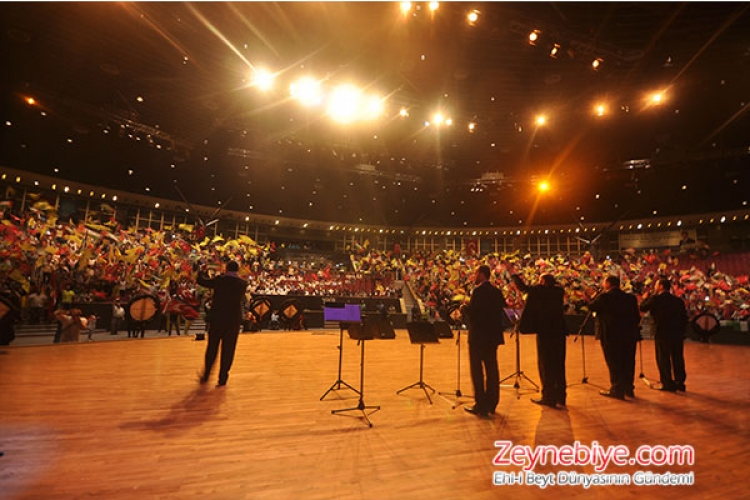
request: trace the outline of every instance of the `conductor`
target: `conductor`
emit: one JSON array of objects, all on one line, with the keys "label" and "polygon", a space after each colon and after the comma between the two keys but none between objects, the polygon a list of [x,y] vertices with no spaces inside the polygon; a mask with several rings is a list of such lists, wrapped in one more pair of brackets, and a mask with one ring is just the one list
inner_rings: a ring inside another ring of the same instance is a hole
[{"label": "conductor", "polygon": [[655,337],[656,358],[662,384],[660,390],[669,392],[680,391],[685,391],[685,383],[686,375],[683,351],[685,332],[687,327],[688,319],[684,302],[678,297],[670,293],[671,285],[669,279],[663,278],[657,281],[654,288],[655,294],[645,299],[640,305],[640,311],[650,312],[654,320],[656,330]]},{"label": "conductor", "polygon": [[538,399],[530,399],[533,403],[554,408],[558,405],[566,406],[566,382],[565,373],[566,339],[567,331],[563,312],[564,290],[558,286],[553,275],[549,274],[544,274],[540,277],[539,284],[531,286],[525,284],[519,275],[513,273],[512,278],[517,288],[528,295],[525,308],[519,324],[519,332],[524,333],[536,333],[538,364],[539,373],[542,384],[542,397]]},{"label": "conductor", "polygon": [[200,378],[201,383],[207,382],[218,353],[219,344],[221,343],[221,353],[218,386],[226,385],[230,368],[232,364],[242,319],[242,302],[244,301],[247,282],[238,276],[239,264],[235,261],[229,261],[226,266],[226,273],[211,279],[202,269],[198,276],[197,283],[202,286],[213,289],[213,304],[210,312],[208,338],[205,354],[205,366]]},{"label": "conductor", "polygon": [[476,404],[472,407],[465,407],[466,411],[485,418],[488,414],[494,414],[499,400],[499,374],[497,358],[497,346],[504,344],[503,330],[504,326],[506,302],[502,292],[489,282],[491,272],[489,266],[483,264],[477,268],[475,276],[475,287],[472,293],[469,303],[462,308],[462,312],[469,317],[469,347],[470,369]]}]

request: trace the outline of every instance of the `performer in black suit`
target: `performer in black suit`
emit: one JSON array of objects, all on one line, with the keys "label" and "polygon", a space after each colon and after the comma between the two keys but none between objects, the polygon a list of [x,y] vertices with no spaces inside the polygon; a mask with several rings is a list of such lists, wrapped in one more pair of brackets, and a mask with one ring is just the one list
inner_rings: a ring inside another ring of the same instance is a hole
[{"label": "performer in black suit", "polygon": [[685,392],[685,382],[686,376],[683,352],[684,340],[688,319],[684,301],[670,293],[671,285],[669,279],[661,279],[656,282],[654,289],[655,295],[646,298],[640,305],[641,311],[650,312],[655,324],[655,340],[656,358],[662,384],[660,390],[672,392],[677,390]]},{"label": "performer in black suit", "polygon": [[589,306],[591,311],[596,312],[600,338],[605,360],[609,368],[611,385],[610,389],[600,391],[600,395],[621,399],[625,396],[634,397],[635,355],[637,342],[640,338],[640,316],[637,300],[633,295],[628,294],[621,290],[619,277],[614,276],[607,276],[603,284],[603,292],[594,299]]},{"label": "performer in black suit", "polygon": [[208,341],[205,354],[205,367],[200,379],[201,384],[207,382],[218,352],[219,343],[221,343],[221,354],[218,386],[224,386],[228,378],[228,374],[232,364],[242,319],[242,307],[247,285],[246,281],[240,278],[237,273],[239,269],[237,261],[230,261],[226,266],[225,274],[210,279],[202,270],[199,274],[197,281],[199,285],[213,289],[213,300],[209,321]]},{"label": "performer in black suit", "polygon": [[538,364],[539,372],[542,385],[542,398],[530,400],[535,403],[555,408],[557,404],[564,406],[566,402],[566,383],[565,372],[566,338],[567,331],[564,318],[564,290],[556,284],[555,278],[550,274],[541,275],[539,285],[527,286],[519,275],[513,273],[512,278],[518,289],[528,294],[525,307],[519,325],[519,332],[524,333],[536,333]]},{"label": "performer in black suit", "polygon": [[473,291],[469,303],[462,308],[462,312],[469,317],[469,351],[471,376],[474,388],[475,402],[474,407],[465,407],[466,411],[483,417],[490,413],[494,413],[499,400],[499,373],[497,359],[497,346],[504,343],[503,331],[507,318],[505,314],[506,302],[501,291],[493,286],[489,281],[491,270],[487,265],[482,265],[477,268],[475,279],[476,286]]}]

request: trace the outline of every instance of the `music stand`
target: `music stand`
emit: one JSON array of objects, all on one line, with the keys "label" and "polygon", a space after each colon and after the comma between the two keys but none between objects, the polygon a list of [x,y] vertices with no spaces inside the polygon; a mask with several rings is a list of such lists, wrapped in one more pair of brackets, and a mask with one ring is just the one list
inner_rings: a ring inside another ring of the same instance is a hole
[{"label": "music stand", "polygon": [[339,352],[338,369],[338,378],[325,393],[320,397],[321,402],[330,392],[345,389],[349,389],[355,392],[360,393],[353,386],[342,380],[343,338],[344,329],[349,329],[350,337],[353,329],[348,327],[352,324],[359,324],[361,310],[359,306],[348,307],[344,304],[337,304],[333,303],[324,307],[324,321],[339,321],[340,333],[340,339],[338,347]]},{"label": "music stand", "polygon": [[438,337],[433,324],[428,322],[411,322],[407,324],[407,329],[410,339],[411,344],[420,344],[420,367],[419,369],[420,377],[418,381],[397,391],[396,395],[410,389],[422,389],[425,393],[430,404],[433,404],[427,389],[429,389],[434,393],[436,392],[434,388],[424,382],[423,377],[424,353],[425,343],[439,343]]},{"label": "music stand", "polygon": [[366,410],[371,409],[370,414],[380,410],[380,406],[366,405],[364,401],[364,380],[365,346],[366,341],[375,339],[372,335],[361,328],[352,328],[348,330],[350,338],[357,340],[361,347],[360,376],[360,387],[358,392],[360,396],[358,405],[355,407],[340,409],[331,411],[332,414],[339,414],[351,411],[361,411],[362,417],[371,428],[373,425]]},{"label": "music stand", "polygon": [[[513,388],[516,392],[517,399],[520,399],[521,393],[532,393],[539,392],[540,387],[521,370],[520,359],[520,333],[518,327],[520,320],[521,311],[514,309],[505,309],[506,314],[513,324],[513,330],[510,335],[515,336],[516,358],[516,369],[514,373],[500,380],[500,387]],[[521,381],[526,381],[534,387],[521,387]],[[503,385],[503,382],[514,378],[514,383],[511,385]]]},{"label": "music stand", "polygon": [[[457,376],[456,390],[453,392],[439,392],[439,395],[452,404],[452,409],[455,409],[459,406],[467,403],[469,401],[463,401],[460,399],[465,397],[472,401],[473,396],[469,395],[463,395],[460,388],[461,358],[461,336],[463,325],[463,318],[460,309],[460,304],[456,304],[450,308],[448,316],[449,321],[456,330],[457,334],[456,340],[457,354],[456,374]],[[455,400],[450,400],[444,396],[449,395],[454,396]]]},{"label": "music stand", "polygon": [[[586,325],[592,316],[592,311],[588,311],[582,322],[576,335],[574,338],[573,342],[577,341],[580,336],[581,340],[582,364],[583,372],[583,376],[580,382],[569,384],[566,386],[569,387],[580,385],[590,385],[601,390],[605,389],[604,387],[589,383],[586,368],[585,345],[585,336],[583,332]],[[643,376],[642,372],[640,376]]]}]

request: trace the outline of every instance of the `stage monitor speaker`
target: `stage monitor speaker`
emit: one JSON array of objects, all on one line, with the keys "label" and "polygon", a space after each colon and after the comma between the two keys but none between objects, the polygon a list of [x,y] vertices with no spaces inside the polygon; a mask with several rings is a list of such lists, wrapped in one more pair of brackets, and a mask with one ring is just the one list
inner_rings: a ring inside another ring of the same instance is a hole
[{"label": "stage monitor speaker", "polygon": [[437,334],[438,338],[451,339],[453,338],[453,333],[448,323],[443,321],[435,321],[434,324],[435,331]]}]

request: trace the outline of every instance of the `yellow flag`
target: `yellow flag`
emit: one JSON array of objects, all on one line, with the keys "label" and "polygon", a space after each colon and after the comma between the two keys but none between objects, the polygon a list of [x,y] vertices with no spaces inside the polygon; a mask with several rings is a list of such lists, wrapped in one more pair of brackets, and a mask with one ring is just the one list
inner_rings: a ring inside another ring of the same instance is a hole
[{"label": "yellow flag", "polygon": [[245,235],[240,235],[239,239],[243,242],[250,245],[256,245],[256,242],[251,238]]}]

